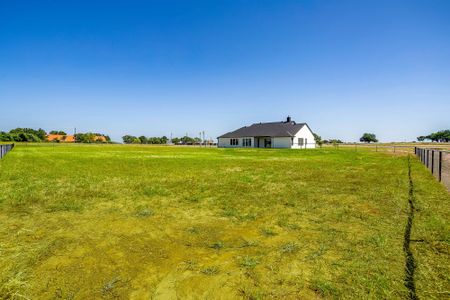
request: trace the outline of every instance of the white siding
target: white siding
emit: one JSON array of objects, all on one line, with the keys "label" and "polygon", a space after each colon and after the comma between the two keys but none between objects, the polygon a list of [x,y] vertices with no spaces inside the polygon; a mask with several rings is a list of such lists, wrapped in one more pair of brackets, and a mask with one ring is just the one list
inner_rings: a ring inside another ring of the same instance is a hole
[{"label": "white siding", "polygon": [[[301,129],[296,135],[294,138],[292,148],[297,148],[295,149],[304,148],[315,148],[315,141],[314,136],[310,129],[305,125]],[[305,146],[306,145],[301,146],[298,144],[298,140],[299,138],[303,138],[304,142],[306,139],[307,145]]]},{"label": "white siding", "polygon": [[291,148],[292,144],[292,140],[291,137],[274,137],[272,140],[272,147],[275,148]]},{"label": "white siding", "polygon": [[[232,139],[228,138],[219,138],[218,141],[218,147],[223,148],[251,148],[255,147],[255,139],[252,137],[244,137],[242,138],[236,138],[239,140],[239,144],[237,145],[231,145],[230,140]],[[244,147],[243,144],[243,140],[250,138],[251,140],[251,147]]]}]

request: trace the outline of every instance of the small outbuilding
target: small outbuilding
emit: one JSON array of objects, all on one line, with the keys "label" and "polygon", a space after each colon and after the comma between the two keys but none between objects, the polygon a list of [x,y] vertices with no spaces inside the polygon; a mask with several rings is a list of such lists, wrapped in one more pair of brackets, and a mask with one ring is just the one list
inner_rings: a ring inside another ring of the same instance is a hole
[{"label": "small outbuilding", "polygon": [[237,129],[237,130],[227,133],[218,137],[218,147],[225,148],[288,148],[297,149],[314,148],[316,147],[316,143],[313,132],[306,123],[297,123],[289,117],[287,117],[286,121],[279,122],[257,123]]}]

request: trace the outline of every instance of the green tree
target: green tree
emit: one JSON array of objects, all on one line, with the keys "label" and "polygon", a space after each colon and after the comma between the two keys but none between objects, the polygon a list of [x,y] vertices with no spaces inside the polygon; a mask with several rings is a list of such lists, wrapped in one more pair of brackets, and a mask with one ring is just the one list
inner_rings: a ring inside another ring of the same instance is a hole
[{"label": "green tree", "polygon": [[144,136],[141,136],[139,137],[140,143],[144,144],[148,144],[149,143],[149,139],[148,138]]},{"label": "green tree", "polygon": [[371,133],[364,133],[362,137],[360,138],[360,142],[364,142],[369,143],[374,142],[378,142],[378,141],[375,134]]},{"label": "green tree", "polygon": [[0,131],[0,140],[1,142],[14,141],[13,137],[9,133],[2,131]]},{"label": "green tree", "polygon": [[179,140],[184,144],[192,144],[196,141],[194,139],[188,136],[184,136]]},{"label": "green tree", "polygon": [[87,143],[88,141],[88,140],[85,134],[83,133],[78,133],[74,135],[75,141],[77,143]]},{"label": "green tree", "polygon": [[134,143],[133,142],[136,138],[135,136],[127,135],[126,135],[122,137],[123,143],[128,144]]},{"label": "green tree", "polygon": [[326,144],[339,144],[343,143],[343,141],[339,139],[332,139],[328,140],[323,140],[323,143]]},{"label": "green tree", "polygon": [[49,132],[49,134],[60,135],[67,135],[67,133],[63,131],[62,131],[53,130]]},{"label": "green tree", "polygon": [[319,134],[313,133],[316,144],[320,146],[318,147],[322,147],[323,143],[321,136],[317,135]]},{"label": "green tree", "polygon": [[9,132],[14,138],[15,141],[21,141],[26,142],[30,141],[31,142],[37,142],[44,141],[46,137],[46,132],[42,129],[40,128],[37,130],[30,128],[15,128]]},{"label": "green tree", "polygon": [[46,135],[47,135],[46,131],[41,128],[39,128],[36,133],[35,133],[38,138],[42,141],[45,141],[46,139]]},{"label": "green tree", "polygon": [[425,136],[420,136],[416,138],[418,139],[417,140],[420,142],[422,142],[426,139],[428,138]]},{"label": "green tree", "polygon": [[39,142],[41,141],[38,136],[35,135],[35,134],[23,132],[21,132],[17,134],[15,138],[15,141],[20,142]]},{"label": "green tree", "polygon": [[434,142],[449,142],[450,140],[450,130],[443,130],[430,134],[428,137],[429,139]]},{"label": "green tree", "polygon": [[103,136],[106,138],[106,142],[110,142],[110,140],[109,136],[98,133],[95,133],[89,132],[87,133],[79,133],[75,134],[75,142],[78,143],[102,143],[104,142],[97,137]]}]

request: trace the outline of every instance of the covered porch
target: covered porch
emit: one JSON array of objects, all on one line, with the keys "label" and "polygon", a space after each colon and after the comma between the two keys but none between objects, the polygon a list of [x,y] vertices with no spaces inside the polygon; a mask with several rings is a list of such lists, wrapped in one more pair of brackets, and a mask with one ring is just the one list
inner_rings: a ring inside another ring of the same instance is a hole
[{"label": "covered porch", "polygon": [[254,137],[254,142],[255,148],[272,148],[273,146],[273,138],[269,136],[258,136]]}]

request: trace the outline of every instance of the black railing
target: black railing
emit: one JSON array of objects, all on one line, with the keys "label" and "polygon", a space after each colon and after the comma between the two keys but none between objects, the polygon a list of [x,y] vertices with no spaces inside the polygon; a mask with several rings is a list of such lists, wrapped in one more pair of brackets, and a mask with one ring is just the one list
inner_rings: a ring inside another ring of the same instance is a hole
[{"label": "black railing", "polygon": [[0,159],[2,159],[7,153],[13,149],[15,145],[13,144],[0,144]]}]

